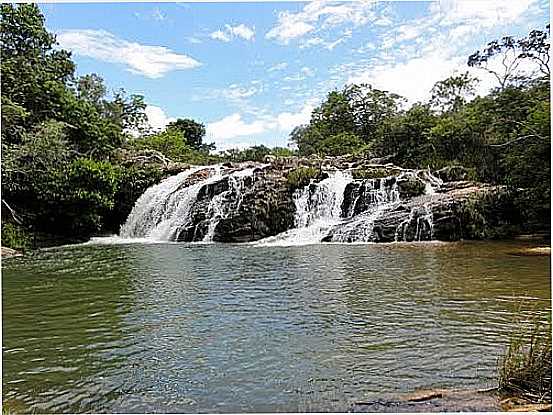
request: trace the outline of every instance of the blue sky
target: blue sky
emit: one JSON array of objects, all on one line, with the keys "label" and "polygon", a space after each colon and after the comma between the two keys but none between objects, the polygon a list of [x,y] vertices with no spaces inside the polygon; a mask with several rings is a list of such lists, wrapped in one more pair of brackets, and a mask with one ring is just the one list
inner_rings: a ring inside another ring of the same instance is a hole
[{"label": "blue sky", "polygon": [[[308,121],[311,111],[329,91],[350,82],[365,83],[401,94],[411,102],[426,99],[433,84],[457,71],[464,71],[467,55],[499,36],[527,34],[532,28],[543,28],[549,20],[549,2],[544,0],[489,1],[485,0],[443,1],[350,1],[214,3],[106,3],[41,4],[48,29],[56,33],[61,47],[72,51],[78,74],[95,73],[101,75],[112,90],[123,86],[129,93],[143,94],[148,104],[147,112],[153,127],[160,128],[175,117],[192,118],[205,124],[209,141],[215,141],[219,149],[261,144],[285,146],[292,127]],[[480,90],[484,94],[494,83],[483,71],[475,71],[481,79]]]}]

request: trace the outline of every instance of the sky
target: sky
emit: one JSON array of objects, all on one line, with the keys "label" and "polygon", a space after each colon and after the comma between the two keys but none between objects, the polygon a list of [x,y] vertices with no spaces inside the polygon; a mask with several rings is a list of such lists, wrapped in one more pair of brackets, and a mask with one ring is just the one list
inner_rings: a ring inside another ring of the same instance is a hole
[{"label": "sky", "polygon": [[[41,3],[48,30],[55,33],[60,47],[71,51],[79,75],[95,73],[103,77],[111,91],[123,87],[128,93],[144,95],[150,124],[158,130],[176,118],[190,118],[205,124],[207,131],[206,142],[216,142],[218,150],[263,144],[271,147],[288,145],[288,134],[294,127],[308,122],[312,111],[325,97],[328,92],[350,83],[364,83],[405,96],[409,103],[426,100],[434,83],[456,73],[465,72],[467,57],[490,41],[506,35],[523,36],[533,29],[542,29],[549,21],[549,2],[545,0],[516,0],[362,1],[179,3]],[[493,80],[483,70],[473,70],[473,74],[480,78],[479,91],[482,95],[493,86]]]}]

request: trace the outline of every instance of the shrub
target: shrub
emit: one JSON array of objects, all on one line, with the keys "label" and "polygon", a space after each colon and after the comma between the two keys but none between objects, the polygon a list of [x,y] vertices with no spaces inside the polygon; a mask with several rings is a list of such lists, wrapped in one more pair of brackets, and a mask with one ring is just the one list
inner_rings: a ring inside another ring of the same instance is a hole
[{"label": "shrub", "polygon": [[498,376],[500,390],[520,396],[536,403],[551,402],[551,372],[552,368],[551,327],[551,319],[546,325],[536,319],[530,329],[520,329],[512,335],[506,354],[499,360]]},{"label": "shrub", "polygon": [[293,170],[288,173],[287,180],[288,188],[292,191],[304,187],[310,183],[312,179],[317,179],[321,177],[322,173],[320,169],[313,167],[300,167]]},{"label": "shrub", "polygon": [[2,246],[8,247],[14,249],[26,249],[32,247],[32,240],[30,235],[27,230],[22,227],[12,223],[3,223],[1,231],[1,242]]}]

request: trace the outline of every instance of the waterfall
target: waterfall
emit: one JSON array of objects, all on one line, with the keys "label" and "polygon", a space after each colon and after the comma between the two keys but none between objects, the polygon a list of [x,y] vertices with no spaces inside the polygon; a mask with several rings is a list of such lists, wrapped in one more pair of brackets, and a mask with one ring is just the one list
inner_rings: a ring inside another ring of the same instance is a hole
[{"label": "waterfall", "polygon": [[[228,189],[214,195],[209,199],[205,217],[207,224],[207,231],[201,240],[209,242],[213,240],[216,227],[220,220],[239,209],[242,202],[245,179],[253,174],[254,168],[239,170],[226,174],[221,165],[203,167],[195,167],[164,180],[160,184],[150,187],[138,200],[120,231],[120,236],[124,238],[145,238],[157,241],[173,241],[177,240],[182,230],[188,226],[193,226],[191,216],[200,196],[200,191],[221,182],[226,178],[228,182]],[[190,181],[194,175],[203,172],[203,176]],[[197,228],[193,230],[195,237]]]},{"label": "waterfall", "polygon": [[159,236],[168,220],[176,211],[182,210],[195,195],[199,189],[183,186],[187,179],[193,174],[203,169],[205,167],[198,166],[187,170],[174,176],[167,178],[160,183],[149,188],[146,191],[137,201],[134,206],[125,223],[121,227],[120,232],[120,236],[126,238],[143,238]]},{"label": "waterfall", "polygon": [[231,213],[239,210],[242,203],[246,184],[245,183],[245,178],[253,176],[254,168],[250,168],[238,171],[228,176],[229,189],[212,198],[208,208],[207,216],[209,219],[208,231],[203,239],[204,242],[209,242],[213,241],[216,227],[221,220],[229,216]]},{"label": "waterfall", "polygon": [[[186,222],[189,218],[191,207],[196,200],[198,193],[203,186],[217,181],[222,178],[220,166],[212,167],[195,167],[164,180],[160,184],[150,187],[137,201],[125,223],[121,228],[120,235],[125,238],[146,238],[154,240],[168,241],[175,240],[177,232]],[[186,180],[195,173],[203,170],[207,171],[207,178],[198,182],[188,185]]]},{"label": "waterfall", "polygon": [[360,185],[354,200],[347,209],[347,218],[353,218],[361,202],[367,205],[367,209],[360,213],[352,220],[348,222],[332,234],[331,241],[336,242],[370,242],[374,240],[374,221],[384,212],[392,207],[400,201],[400,197],[396,178],[382,178],[378,179],[370,179],[366,180]]},{"label": "waterfall", "polygon": [[[349,170],[325,170],[326,178],[319,181],[313,180],[306,186],[297,190],[291,195],[281,187],[285,171],[275,176],[273,171],[259,176],[255,173],[270,166],[250,163],[246,165],[222,165],[193,167],[149,188],[137,201],[120,232],[121,238],[157,241],[184,241],[207,242],[224,240],[245,241],[271,235],[255,243],[261,245],[300,245],[328,242],[415,241],[433,239],[432,197],[439,197],[436,192],[442,183],[428,170],[393,170],[391,176],[369,179],[354,179]],[[280,216],[275,222],[272,215],[288,211],[284,227]],[[279,195],[283,211],[275,211],[275,194]],[[291,204],[295,207],[293,228],[283,231],[291,226]],[[272,184],[276,186],[274,194],[271,189]]]},{"label": "waterfall", "polygon": [[295,218],[295,228],[273,237],[266,238],[257,244],[262,245],[302,245],[320,243],[332,227],[341,221],[343,200],[346,186],[353,180],[349,172],[338,171],[328,173],[329,177],[317,183],[311,183],[303,188],[295,191],[293,198],[296,209]]}]

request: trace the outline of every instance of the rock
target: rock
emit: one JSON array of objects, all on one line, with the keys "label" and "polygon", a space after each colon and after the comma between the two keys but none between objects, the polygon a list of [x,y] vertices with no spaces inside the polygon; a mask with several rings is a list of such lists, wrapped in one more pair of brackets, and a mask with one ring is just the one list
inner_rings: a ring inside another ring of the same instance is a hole
[{"label": "rock", "polygon": [[464,181],[469,180],[471,176],[471,172],[466,168],[462,166],[448,166],[441,169],[436,172],[437,176],[444,182],[459,181]]},{"label": "rock", "polygon": [[23,255],[21,252],[11,248],[1,246],[1,257],[4,258],[14,257]]},{"label": "rock", "polygon": [[415,197],[424,194],[425,190],[425,183],[417,178],[413,177],[406,177],[408,178],[398,180],[397,184],[399,189],[400,197],[403,199]]},{"label": "rock", "polygon": [[[239,189],[232,186],[228,175],[220,180],[206,185],[199,190],[197,198],[192,207],[188,223],[184,225],[176,237],[177,241],[201,241],[208,232],[210,224],[216,223],[213,232],[213,241],[218,242],[247,242],[254,241],[283,232],[293,226],[295,206],[288,188],[286,178],[280,170],[255,168],[253,175],[242,178]],[[208,211],[210,203],[215,197],[222,198],[226,207],[225,212],[218,212],[218,222],[211,222],[212,212]]]}]

